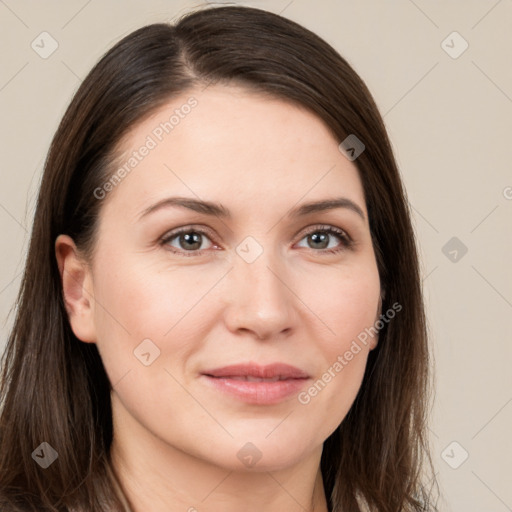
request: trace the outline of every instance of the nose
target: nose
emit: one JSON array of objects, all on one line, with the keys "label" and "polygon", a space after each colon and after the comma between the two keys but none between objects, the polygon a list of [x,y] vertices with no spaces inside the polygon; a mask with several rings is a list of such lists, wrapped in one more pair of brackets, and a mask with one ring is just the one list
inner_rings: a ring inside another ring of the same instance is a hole
[{"label": "nose", "polygon": [[294,329],[297,318],[297,299],[292,290],[288,274],[276,258],[267,257],[267,252],[263,253],[257,260],[249,263],[240,258],[236,258],[233,270],[228,274],[229,282],[226,292],[228,297],[225,312],[225,321],[229,330],[234,333],[245,332],[261,340],[282,337],[290,334]]}]

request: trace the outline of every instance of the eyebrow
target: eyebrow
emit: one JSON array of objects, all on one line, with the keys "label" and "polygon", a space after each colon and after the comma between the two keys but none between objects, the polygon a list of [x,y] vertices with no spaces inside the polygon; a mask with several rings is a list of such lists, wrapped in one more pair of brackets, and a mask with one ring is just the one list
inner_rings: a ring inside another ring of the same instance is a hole
[{"label": "eyebrow", "polygon": [[[186,208],[206,215],[216,216],[222,218],[232,218],[231,212],[219,203],[183,197],[169,197],[155,203],[141,212],[139,219],[143,218],[151,213],[161,209],[174,206]],[[361,208],[354,202],[348,198],[340,197],[341,198],[328,199],[306,203],[292,209],[286,216],[290,218],[304,216],[312,213],[326,211],[340,208],[344,208],[353,211],[365,221],[365,215]]]}]

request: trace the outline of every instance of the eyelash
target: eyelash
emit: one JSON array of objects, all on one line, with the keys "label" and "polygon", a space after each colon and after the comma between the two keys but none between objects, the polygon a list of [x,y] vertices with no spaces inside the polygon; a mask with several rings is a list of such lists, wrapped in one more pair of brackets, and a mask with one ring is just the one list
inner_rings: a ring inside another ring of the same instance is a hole
[{"label": "eyelash", "polygon": [[[308,236],[320,232],[337,236],[342,242],[340,247],[333,249],[310,250],[323,254],[335,254],[353,247],[353,241],[349,235],[344,230],[328,225],[319,225],[311,227],[313,228],[305,233],[299,241]],[[189,227],[180,228],[163,236],[160,240],[160,245],[165,246],[172,252],[187,257],[196,256],[202,252],[202,250],[194,250],[190,251],[178,250],[176,248],[168,246],[169,242],[180,235],[186,233],[193,233],[203,235],[209,238],[212,243],[214,243],[211,234],[206,230],[198,228],[197,229],[192,226],[187,226]]]}]

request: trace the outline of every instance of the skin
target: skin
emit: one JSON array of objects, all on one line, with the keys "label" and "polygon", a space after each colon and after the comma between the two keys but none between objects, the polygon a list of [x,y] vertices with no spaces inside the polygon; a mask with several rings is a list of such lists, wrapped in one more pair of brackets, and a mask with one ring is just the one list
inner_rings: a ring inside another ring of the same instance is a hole
[{"label": "skin", "polygon": [[[233,86],[217,85],[178,96],[128,133],[121,146],[127,156],[140,147],[155,128],[193,95],[198,103],[103,200],[93,259],[86,262],[68,236],[62,235],[56,240],[56,253],[62,277],[65,301],[73,331],[82,342],[96,343],[111,383],[114,432],[112,455],[114,469],[134,511],[175,511],[327,511],[319,464],[324,440],[341,424],[360,388],[368,353],[378,343],[375,337],[306,405],[299,402],[296,394],[274,405],[251,405],[207,385],[199,375],[202,370],[248,361],[264,364],[284,361],[310,374],[305,390],[318,380],[365,328],[372,326],[380,314],[380,283],[369,227],[362,185],[355,164],[340,154],[337,141],[317,117],[295,105]],[[231,219],[208,215],[180,207],[163,207],[140,218],[142,212],[170,195],[218,202],[231,211]],[[338,208],[293,218],[287,212],[303,203],[339,197],[348,198],[361,208],[364,218],[349,208]],[[189,226],[206,231],[192,256],[189,244],[177,236],[163,244],[160,240],[176,228]],[[161,353],[148,367],[133,355],[137,345],[149,337]],[[311,238],[321,225],[343,229],[354,242],[349,248],[335,233],[322,245]],[[249,264],[235,250],[250,235],[264,252]],[[236,454],[250,441],[262,456],[252,468],[243,464]],[[342,250],[331,254],[324,252],[326,247]]]}]

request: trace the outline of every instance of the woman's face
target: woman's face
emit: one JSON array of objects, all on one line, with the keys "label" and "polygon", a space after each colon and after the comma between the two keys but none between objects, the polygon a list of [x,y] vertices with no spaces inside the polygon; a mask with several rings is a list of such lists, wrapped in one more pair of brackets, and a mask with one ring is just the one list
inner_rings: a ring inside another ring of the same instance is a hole
[{"label": "woman's face", "polygon": [[[360,387],[369,351],[377,344],[373,338],[362,344],[357,337],[374,324],[379,314],[380,283],[370,232],[362,185],[355,165],[338,150],[339,143],[316,116],[294,105],[231,86],[212,86],[184,94],[135,127],[123,142],[125,168],[94,193],[102,203],[96,244],[88,282],[92,298],[90,311],[71,324],[88,325],[89,340],[96,343],[113,388],[114,429],[123,429],[161,453],[178,451],[229,469],[282,469],[321,451],[322,443],[344,419]],[[338,201],[329,208],[313,206],[324,201]]]}]

